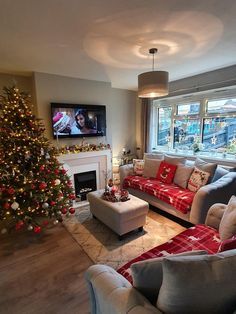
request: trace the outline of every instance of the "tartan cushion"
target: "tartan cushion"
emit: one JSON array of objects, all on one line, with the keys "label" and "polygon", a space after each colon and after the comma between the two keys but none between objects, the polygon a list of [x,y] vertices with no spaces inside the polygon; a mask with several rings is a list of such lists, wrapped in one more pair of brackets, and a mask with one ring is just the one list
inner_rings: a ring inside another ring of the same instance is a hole
[{"label": "tartan cushion", "polygon": [[140,190],[149,194],[155,196],[159,199],[173,206],[177,210],[181,211],[182,213],[187,214],[191,207],[192,203],[195,193],[187,189],[184,189],[174,184],[170,184],[164,183],[155,178],[146,178],[138,176],[127,176],[123,182],[123,188],[131,188]]},{"label": "tartan cushion", "polygon": [[197,250],[206,250],[210,254],[215,254],[218,250],[221,242],[219,238],[219,234],[217,230],[208,226],[199,224],[184,231],[178,235],[174,237],[167,242],[152,249],[135,258],[121,267],[117,271],[122,275],[130,282],[132,283],[132,279],[130,266],[134,263],[140,261],[153,258],[165,256],[172,254],[182,253],[183,252]]}]

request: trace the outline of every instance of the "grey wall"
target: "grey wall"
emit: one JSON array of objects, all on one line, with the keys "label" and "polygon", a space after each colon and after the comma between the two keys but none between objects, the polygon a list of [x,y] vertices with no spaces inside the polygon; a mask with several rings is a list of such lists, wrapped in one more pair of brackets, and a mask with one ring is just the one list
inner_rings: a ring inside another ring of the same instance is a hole
[{"label": "grey wall", "polygon": [[210,90],[229,86],[236,85],[236,65],[204,73],[189,77],[174,81],[170,82],[170,91],[169,96],[175,96],[183,94],[193,93]]},{"label": "grey wall", "polygon": [[57,142],[52,138],[52,134],[50,116],[50,102],[56,102],[90,104],[106,105],[107,121],[107,133],[106,137],[86,138],[86,142],[98,144],[100,142],[108,143],[112,145],[113,156],[117,156],[121,152],[123,147],[131,149],[134,153],[136,145],[135,131],[136,99],[136,92],[112,88],[110,84],[111,83],[86,80],[66,77],[42,73],[34,73],[34,78],[38,116],[44,120],[46,131],[45,135],[57,145],[59,142],[59,146],[64,145],[80,144],[82,140],[80,139],[61,139]]}]

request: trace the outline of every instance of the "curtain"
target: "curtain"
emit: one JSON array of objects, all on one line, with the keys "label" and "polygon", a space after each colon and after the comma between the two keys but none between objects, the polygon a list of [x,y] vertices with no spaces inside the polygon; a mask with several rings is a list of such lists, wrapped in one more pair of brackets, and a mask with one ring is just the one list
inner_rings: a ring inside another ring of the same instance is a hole
[{"label": "curtain", "polygon": [[150,99],[142,99],[141,102],[141,144],[140,151],[141,159],[144,154],[144,153],[148,153],[152,151],[152,100]]}]

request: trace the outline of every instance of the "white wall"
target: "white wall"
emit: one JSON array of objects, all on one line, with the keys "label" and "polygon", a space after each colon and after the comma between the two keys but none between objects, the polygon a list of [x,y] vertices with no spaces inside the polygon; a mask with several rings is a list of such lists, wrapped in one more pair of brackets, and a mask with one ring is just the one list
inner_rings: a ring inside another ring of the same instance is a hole
[{"label": "white wall", "polygon": [[[44,120],[46,131],[45,135],[57,145],[56,141],[52,137],[51,123],[50,119],[51,115],[50,110],[50,102],[57,102],[102,105],[106,105],[107,123],[107,133],[106,138],[99,137],[91,138],[86,138],[86,142],[94,143],[105,142],[111,144],[113,153],[113,156],[117,156],[125,146],[135,152],[136,145],[135,130],[135,118],[136,96],[136,92],[112,88],[110,83],[72,78],[36,72],[34,76],[38,117],[42,118]],[[59,139],[59,146],[64,145],[71,145],[81,143],[81,139]]]}]

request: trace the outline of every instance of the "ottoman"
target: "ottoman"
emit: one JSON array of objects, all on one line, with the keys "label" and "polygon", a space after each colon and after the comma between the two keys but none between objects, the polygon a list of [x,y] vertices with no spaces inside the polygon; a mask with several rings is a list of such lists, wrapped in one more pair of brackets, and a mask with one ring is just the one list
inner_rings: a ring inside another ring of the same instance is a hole
[{"label": "ottoman", "polygon": [[148,212],[149,208],[149,204],[147,202],[140,199],[132,195],[129,195],[130,200],[123,202],[117,202],[113,203],[102,199],[102,195],[105,190],[97,190],[99,191],[94,191],[87,194],[87,198],[89,202],[91,212],[95,217],[101,221],[119,235],[119,239],[121,239],[123,235],[133,230],[138,229],[141,231],[146,222],[146,216]]}]

